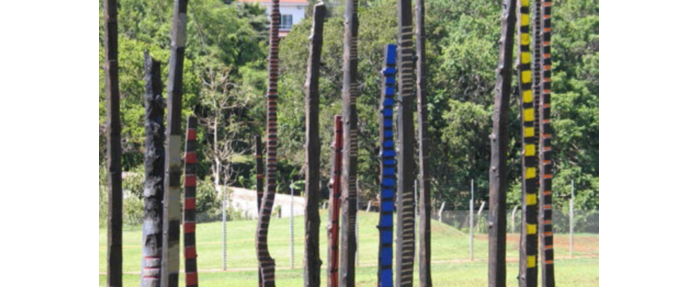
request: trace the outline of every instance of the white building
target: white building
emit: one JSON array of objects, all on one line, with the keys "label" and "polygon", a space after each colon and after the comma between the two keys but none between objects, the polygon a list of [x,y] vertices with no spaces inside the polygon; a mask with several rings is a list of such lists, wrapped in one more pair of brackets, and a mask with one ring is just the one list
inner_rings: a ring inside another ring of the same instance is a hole
[{"label": "white building", "polygon": [[[298,23],[304,18],[305,14],[306,7],[308,6],[308,2],[305,0],[280,0],[280,8],[281,20],[279,34],[280,37],[285,37],[291,29],[293,25]],[[271,0],[236,0],[240,3],[258,3],[262,6],[265,6],[267,9],[267,15],[271,15],[271,7],[272,3]]]}]

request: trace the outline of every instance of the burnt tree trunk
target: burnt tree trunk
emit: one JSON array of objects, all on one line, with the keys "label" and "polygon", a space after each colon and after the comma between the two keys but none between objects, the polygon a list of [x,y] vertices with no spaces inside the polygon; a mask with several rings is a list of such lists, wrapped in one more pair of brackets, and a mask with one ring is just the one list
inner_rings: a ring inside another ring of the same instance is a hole
[{"label": "burnt tree trunk", "polygon": [[538,201],[536,188],[538,168],[536,164],[535,114],[533,84],[531,43],[530,6],[528,0],[519,0],[517,8],[518,12],[519,33],[518,64],[519,89],[521,97],[519,100],[521,113],[522,157],[522,220],[520,242],[519,273],[519,287],[537,287],[537,254],[538,226],[537,209]]},{"label": "burnt tree trunk", "polygon": [[552,179],[553,175],[552,154],[552,134],[553,132],[551,122],[551,92],[552,88],[551,83],[552,64],[551,53],[551,12],[552,0],[541,0],[539,10],[543,17],[538,21],[541,22],[542,29],[538,34],[541,39],[541,43],[542,53],[540,63],[542,69],[541,80],[542,78],[541,91],[541,103],[539,107],[540,125],[540,168],[542,175],[540,179],[540,195],[542,199],[542,203],[540,206],[540,212],[542,216],[541,225],[541,245],[540,250],[542,258],[542,287],[555,287],[554,266],[552,212]]},{"label": "burnt tree trunk", "polygon": [[393,235],[394,225],[393,221],[395,197],[396,173],[394,126],[395,87],[396,63],[397,46],[393,44],[387,44],[384,50],[384,64],[382,72],[381,107],[379,125],[379,135],[381,164],[380,169],[381,173],[380,178],[381,193],[380,194],[380,217],[378,227],[379,231],[378,282],[378,287],[393,287],[393,281],[392,263],[393,255]]},{"label": "burnt tree trunk", "polygon": [[141,280],[141,287],[160,287],[161,272],[163,221],[163,207],[165,164],[165,156],[164,143],[165,139],[163,118],[164,114],[163,84],[161,80],[161,62],[154,60],[146,51],[145,56],[145,138],[144,142],[145,148],[145,178],[143,195],[144,199],[143,237]]},{"label": "burnt tree trunk", "polygon": [[327,243],[328,251],[328,267],[327,272],[328,278],[327,287],[335,287],[339,286],[338,279],[339,252],[339,216],[341,208],[340,198],[341,194],[342,153],[343,147],[343,128],[342,117],[338,115],[335,118],[335,130],[333,148],[332,177],[329,186],[332,193],[330,197],[329,213],[328,239]]},{"label": "burnt tree trunk", "polygon": [[196,140],[197,132],[197,117],[190,116],[187,120],[187,127],[185,151],[185,179],[184,183],[185,193],[185,202],[183,211],[184,225],[183,223],[184,237],[184,244],[185,272],[185,283],[187,287],[194,287],[198,286],[197,256],[196,247],[196,237],[195,233],[196,227],[196,167],[197,161],[196,150],[197,144]]},{"label": "burnt tree trunk", "polygon": [[358,8],[358,0],[347,0],[345,8],[345,22],[343,66],[342,115],[344,123],[343,147],[342,188],[342,216],[340,272],[340,287],[355,286],[355,266],[357,242],[356,236],[357,190],[357,179],[356,175],[357,169],[358,144],[357,117],[356,101],[358,94],[357,72],[358,68],[357,42],[359,21],[357,12]]},{"label": "burnt tree trunk", "polygon": [[414,123],[413,118],[414,84],[413,71],[414,61],[412,23],[412,0],[398,0],[398,21],[399,25],[398,48],[399,91],[398,118],[398,135],[399,141],[398,162],[398,200],[396,252],[396,286],[413,286],[413,275],[415,248],[415,215],[414,170]]},{"label": "burnt tree trunk", "polygon": [[107,105],[106,111],[107,139],[108,194],[108,237],[107,258],[108,262],[107,273],[107,286],[122,286],[122,220],[123,201],[121,159],[121,135],[120,112],[120,99],[118,69],[118,36],[117,13],[117,0],[104,0],[105,52],[106,97]]},{"label": "burnt tree trunk", "polygon": [[426,85],[427,81],[425,30],[424,23],[425,13],[424,0],[417,0],[415,7],[416,31],[416,50],[418,59],[416,69],[418,103],[419,145],[419,185],[420,195],[419,208],[420,222],[419,226],[420,262],[420,286],[424,287],[428,287],[432,286],[431,272],[431,212],[432,208],[431,203],[431,191],[429,161],[429,150],[428,117],[428,105]]},{"label": "burnt tree trunk", "polygon": [[512,63],[514,36],[516,21],[516,0],[503,0],[503,9],[499,56],[499,60],[496,72],[497,78],[495,89],[495,102],[493,116],[493,132],[490,136],[491,144],[491,164],[489,172],[489,193],[490,199],[488,227],[489,231],[488,262],[488,287],[499,287],[506,286],[506,193],[507,189],[506,172],[508,136],[507,131],[509,111],[509,105],[511,90]]},{"label": "burnt tree trunk", "polygon": [[322,263],[319,252],[319,235],[320,219],[318,207],[320,194],[320,156],[321,146],[319,134],[319,73],[323,39],[323,28],[326,11],[324,3],[314,5],[312,33],[310,37],[310,42],[307,77],[305,85],[306,93],[306,157],[305,190],[306,207],[305,234],[304,287],[319,287],[321,282],[320,276]]},{"label": "burnt tree trunk", "polygon": [[182,174],[181,161],[182,126],[181,112],[183,87],[182,83],[185,46],[186,38],[186,24],[187,0],[174,0],[173,24],[171,34],[168,82],[167,115],[167,124],[166,131],[167,139],[165,165],[166,169],[165,178],[164,204],[163,239],[164,244],[162,260],[162,273],[161,286],[178,286],[180,225],[181,221],[181,189],[180,178]]},{"label": "burnt tree trunk", "polygon": [[[258,218],[261,213],[260,209],[264,191],[264,178],[263,155],[263,144],[260,136],[255,136],[256,160],[256,178],[257,206]],[[263,282],[262,277],[262,273],[260,268],[258,268],[258,285],[261,286]]]},{"label": "burnt tree trunk", "polygon": [[262,273],[263,287],[275,286],[275,263],[269,252],[268,245],[268,231],[274,200],[276,189],[277,149],[277,108],[278,94],[277,89],[278,75],[279,29],[280,23],[279,0],[272,0],[270,35],[270,49],[268,65],[269,81],[267,95],[267,126],[266,187],[258,220],[256,235],[256,247],[258,262]]}]

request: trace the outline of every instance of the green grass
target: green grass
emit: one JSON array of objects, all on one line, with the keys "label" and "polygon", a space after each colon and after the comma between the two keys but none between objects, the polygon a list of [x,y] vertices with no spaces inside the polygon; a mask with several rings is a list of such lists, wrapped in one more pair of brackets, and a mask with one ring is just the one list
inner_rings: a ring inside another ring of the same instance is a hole
[{"label": "green grass", "polygon": [[[199,280],[202,286],[253,286],[257,281],[254,236],[257,221],[236,221],[227,223],[227,260],[228,272],[220,272],[222,267],[222,224],[218,222],[197,225],[197,241]],[[432,275],[435,286],[461,286],[465,284],[476,286],[486,286],[487,274],[487,236],[483,234],[476,234],[474,252],[475,261],[470,261],[468,234],[441,223],[432,221]],[[556,278],[559,286],[599,286],[599,236],[594,234],[575,234],[575,259],[570,259],[566,234],[558,234],[556,238]],[[302,271],[304,243],[304,228],[303,217],[294,217],[294,224],[294,269],[290,269],[290,257],[289,218],[272,219],[269,236],[269,248],[277,267],[276,276],[278,286],[302,286]],[[359,212],[359,264],[356,281],[358,286],[375,286],[378,243],[378,232],[375,227],[378,220],[378,213]],[[124,229],[124,286],[137,286],[139,281],[141,246],[141,231],[139,226]],[[509,262],[507,276],[511,285],[515,284],[517,271],[516,264],[518,257],[518,236],[511,233],[508,237],[507,256]],[[100,286],[105,286],[106,258],[106,229],[100,229],[100,252],[99,256]],[[320,242],[321,259],[326,262],[326,236],[327,212],[321,212],[322,220]],[[325,278],[325,264],[323,264],[323,283]],[[415,282],[418,282],[418,270],[415,274]],[[414,263],[417,271],[418,258]]]}]

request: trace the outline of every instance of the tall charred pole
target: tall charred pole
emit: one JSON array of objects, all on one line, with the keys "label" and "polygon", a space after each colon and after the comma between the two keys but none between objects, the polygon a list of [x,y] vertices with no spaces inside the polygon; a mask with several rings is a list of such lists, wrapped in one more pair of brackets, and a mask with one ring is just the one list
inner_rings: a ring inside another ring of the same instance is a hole
[{"label": "tall charred pole", "polygon": [[196,246],[196,186],[197,182],[196,175],[197,155],[196,157],[197,139],[197,126],[198,122],[197,118],[190,115],[187,119],[187,128],[185,146],[185,156],[184,165],[185,177],[184,186],[185,190],[183,214],[184,246],[183,254],[185,259],[185,283],[187,287],[198,287],[198,281],[197,255]]},{"label": "tall charred pole", "polygon": [[[259,217],[261,213],[260,209],[264,191],[264,178],[263,155],[263,144],[260,136],[255,136],[256,160],[256,176],[257,208],[257,216]],[[261,269],[258,268],[258,285],[262,287],[262,276]]]},{"label": "tall charred pole", "polygon": [[320,218],[318,209],[320,193],[320,164],[321,146],[319,134],[319,84],[320,64],[323,41],[323,29],[326,12],[325,5],[321,2],[314,7],[312,31],[310,37],[310,42],[307,77],[305,85],[306,95],[306,142],[305,197],[306,201],[305,218],[305,239],[304,282],[306,287],[319,287],[321,282],[320,278],[322,261],[320,260],[319,239]]},{"label": "tall charred pole", "polygon": [[171,34],[169,69],[168,82],[167,122],[166,133],[167,137],[165,165],[166,171],[165,176],[163,238],[164,244],[162,262],[161,286],[178,286],[179,264],[179,257],[181,210],[181,189],[180,178],[182,174],[181,162],[182,126],[181,116],[183,87],[182,82],[184,57],[186,38],[187,8],[188,0],[174,0],[173,24]]},{"label": "tall charred pole", "polygon": [[489,172],[489,193],[490,199],[488,228],[489,232],[488,261],[488,287],[500,287],[506,285],[506,194],[507,188],[506,171],[508,136],[507,132],[511,89],[512,65],[513,49],[516,20],[516,0],[503,0],[503,8],[499,56],[499,62],[496,70],[497,76],[495,91],[495,102],[493,116],[493,131],[490,136],[491,146],[491,164]]},{"label": "tall charred pole", "polygon": [[399,74],[398,129],[399,146],[398,159],[398,200],[396,252],[396,286],[413,286],[414,257],[415,253],[415,227],[414,176],[414,124],[413,120],[414,82],[413,73],[414,63],[412,15],[412,0],[398,0],[398,24],[399,28],[398,43],[398,68]]},{"label": "tall charred pole", "polygon": [[331,190],[329,210],[328,240],[327,241],[328,252],[327,287],[335,287],[339,286],[338,279],[339,253],[339,220],[341,205],[340,201],[341,193],[341,182],[343,141],[343,128],[342,117],[338,115],[335,118],[335,128],[333,148],[332,177],[329,186]]},{"label": "tall charred pole", "polygon": [[163,84],[160,77],[161,73],[161,62],[154,60],[146,51],[145,56],[145,138],[144,142],[145,148],[145,178],[143,194],[144,198],[144,208],[142,250],[141,287],[160,287],[161,271],[163,223],[163,206],[165,167],[165,156],[164,143],[165,139],[163,118],[164,114]]},{"label": "tall charred pole", "polygon": [[105,61],[107,114],[107,152],[108,182],[108,240],[107,259],[108,263],[107,272],[107,286],[122,286],[122,221],[123,201],[121,159],[121,137],[119,81],[118,72],[118,36],[117,13],[117,0],[104,0],[105,56]]},{"label": "tall charred pole", "polygon": [[424,23],[425,13],[424,0],[416,0],[415,10],[416,28],[416,51],[418,59],[416,67],[417,89],[417,94],[419,134],[419,181],[420,199],[419,203],[420,227],[419,233],[420,255],[419,267],[420,273],[420,287],[432,287],[431,270],[431,212],[432,208],[431,203],[431,192],[429,162],[428,106],[427,93],[427,76],[425,30]]},{"label": "tall charred pole", "polygon": [[270,35],[270,49],[268,65],[269,81],[267,95],[267,124],[266,189],[263,198],[257,225],[256,238],[256,248],[259,267],[262,271],[263,286],[268,287],[275,286],[275,263],[269,252],[268,245],[268,231],[274,200],[276,190],[277,152],[277,108],[278,94],[277,90],[278,86],[278,58],[279,48],[280,4],[280,0],[272,0]]},{"label": "tall charred pole", "polygon": [[343,146],[342,189],[342,217],[340,271],[340,286],[346,287],[355,286],[355,273],[357,241],[356,236],[357,190],[357,168],[358,146],[357,115],[356,103],[358,94],[358,77],[357,73],[358,67],[357,42],[359,21],[358,16],[358,0],[347,0],[345,8],[345,22],[343,68],[342,115],[344,127]]}]

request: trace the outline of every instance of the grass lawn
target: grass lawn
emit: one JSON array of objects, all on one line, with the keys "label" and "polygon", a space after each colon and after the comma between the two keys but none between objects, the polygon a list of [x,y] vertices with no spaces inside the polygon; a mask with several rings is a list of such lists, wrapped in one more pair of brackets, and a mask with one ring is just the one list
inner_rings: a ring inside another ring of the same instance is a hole
[{"label": "grass lawn", "polygon": [[[222,273],[222,222],[197,224],[197,241],[199,280],[202,286],[254,286],[257,281],[254,235],[256,228],[256,221],[236,221],[227,223],[227,263],[228,271]],[[487,234],[476,234],[474,248],[475,261],[470,261],[468,234],[436,221],[432,221],[432,277],[435,286],[485,286],[487,282]],[[599,234],[575,234],[575,254],[573,260],[569,257],[568,234],[556,234],[556,280],[559,286],[599,286]],[[269,235],[270,252],[275,260],[277,268],[276,275],[278,286],[303,286],[304,217],[294,217],[294,269],[290,269],[290,234],[288,218],[272,219]],[[358,286],[375,286],[377,269],[378,233],[376,226],[378,219],[378,213],[359,212],[359,264],[356,281]],[[138,286],[141,261],[141,227],[128,227],[124,229],[123,239],[124,263],[124,286]],[[516,283],[519,235],[509,234],[507,238],[508,280],[513,287]],[[99,286],[106,286],[106,229],[100,229],[99,272]],[[320,242],[321,259],[326,263],[326,233],[323,228],[327,222],[327,214],[323,209]],[[415,261],[415,282],[418,282],[418,257]],[[323,285],[326,265],[323,264]]]}]

